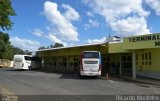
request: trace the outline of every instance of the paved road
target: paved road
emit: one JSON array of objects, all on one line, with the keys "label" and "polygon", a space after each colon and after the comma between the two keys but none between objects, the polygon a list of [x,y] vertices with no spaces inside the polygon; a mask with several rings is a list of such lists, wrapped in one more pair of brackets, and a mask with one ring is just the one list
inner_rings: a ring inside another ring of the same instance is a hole
[{"label": "paved road", "polygon": [[122,81],[116,80],[107,80],[101,79],[87,78],[81,79],[76,76],[65,74],[46,73],[37,71],[16,71],[11,68],[0,68],[0,86],[4,88],[9,92],[15,95],[131,95],[135,94],[142,95],[146,95],[151,94],[160,95],[160,87],[154,86],[155,85],[143,84],[139,84],[131,82]]}]

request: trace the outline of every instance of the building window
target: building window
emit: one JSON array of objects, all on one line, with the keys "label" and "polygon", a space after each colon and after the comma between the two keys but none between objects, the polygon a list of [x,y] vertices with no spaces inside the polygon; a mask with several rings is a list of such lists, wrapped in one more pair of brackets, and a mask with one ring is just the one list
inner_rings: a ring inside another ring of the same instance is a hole
[{"label": "building window", "polygon": [[144,54],[142,52],[142,60],[144,60]]},{"label": "building window", "polygon": [[63,62],[66,62],[67,60],[67,58],[63,58]]},{"label": "building window", "polygon": [[78,58],[74,58],[74,61],[78,61]]},{"label": "building window", "polygon": [[123,56],[123,61],[126,61],[126,56]]},{"label": "building window", "polygon": [[67,65],[67,63],[65,62],[63,62],[63,66],[66,67]]},{"label": "building window", "polygon": [[107,60],[108,61],[110,61],[110,57],[108,55]]},{"label": "building window", "polygon": [[131,61],[132,59],[132,57],[130,56],[128,56],[128,61]]},{"label": "building window", "polygon": [[147,60],[147,53],[145,53],[145,60]]},{"label": "building window", "polygon": [[149,52],[149,58],[151,61],[151,52]]},{"label": "building window", "polygon": [[136,65],[138,65],[138,54],[136,54]]},{"label": "building window", "polygon": [[70,66],[73,66],[73,62],[72,63],[71,61]]},{"label": "building window", "polygon": [[64,63],[60,62],[60,66],[64,65],[62,64]]},{"label": "building window", "polygon": [[54,66],[56,67],[56,62],[54,62]]},{"label": "building window", "polygon": [[106,57],[104,56],[102,57],[103,61],[106,61]]},{"label": "building window", "polygon": [[149,61],[149,65],[151,65],[151,61]]},{"label": "building window", "polygon": [[145,64],[146,65],[149,63],[146,61]]},{"label": "building window", "polygon": [[144,62],[142,62],[142,65],[144,65]]},{"label": "building window", "polygon": [[77,67],[78,66],[78,62],[74,62],[74,67]]},{"label": "building window", "polygon": [[138,62],[138,54],[136,54],[136,59]]}]

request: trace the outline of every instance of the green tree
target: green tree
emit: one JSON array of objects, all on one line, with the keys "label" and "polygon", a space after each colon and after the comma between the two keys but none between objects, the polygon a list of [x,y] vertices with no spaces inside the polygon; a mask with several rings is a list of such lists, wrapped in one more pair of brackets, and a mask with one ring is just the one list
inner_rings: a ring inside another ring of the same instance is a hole
[{"label": "green tree", "polygon": [[1,40],[6,43],[9,41],[9,35],[7,33],[1,32],[0,33],[0,40]]},{"label": "green tree", "polygon": [[13,52],[14,56],[16,54],[24,54],[24,51],[21,49],[17,47],[13,47]]},{"label": "green tree", "polygon": [[38,50],[47,49],[43,46],[41,47],[39,47]]},{"label": "green tree", "polygon": [[3,30],[10,30],[12,26],[13,23],[11,21],[9,17],[10,16],[15,16],[16,15],[14,9],[12,8],[11,1],[9,0],[0,0],[0,26],[2,29]]},{"label": "green tree", "polygon": [[25,49],[24,54],[28,55],[32,55],[32,52],[28,50],[26,50]]},{"label": "green tree", "polygon": [[[9,41],[9,35],[6,33],[0,32],[0,58],[5,58],[5,53],[9,45],[11,45],[11,43]],[[7,54],[7,53],[6,52],[6,54]]]},{"label": "green tree", "polygon": [[[39,53],[40,52],[36,51],[34,56],[37,57],[39,57]],[[46,49],[46,47],[42,46],[37,49],[40,50]]]},{"label": "green tree", "polygon": [[2,51],[5,45],[5,42],[4,41],[0,39],[0,51]]},{"label": "green tree", "polygon": [[13,52],[13,47],[9,41],[6,45],[5,43],[5,50],[2,55],[2,58],[12,60],[14,55]]},{"label": "green tree", "polygon": [[50,48],[54,48],[54,44],[53,46],[51,43]]},{"label": "green tree", "polygon": [[64,47],[64,45],[60,43],[55,43],[53,47],[51,48],[63,47]]},{"label": "green tree", "polygon": [[[11,28],[13,24],[10,19],[9,17],[12,16],[16,15],[15,12],[12,7],[11,2],[10,0],[0,0],[0,29],[4,30],[2,31],[7,30],[11,30]],[[14,54],[13,50],[14,48],[11,44],[9,40],[9,34],[5,33],[0,31],[0,60],[1,58],[4,59],[10,59],[10,60],[12,59]]]}]

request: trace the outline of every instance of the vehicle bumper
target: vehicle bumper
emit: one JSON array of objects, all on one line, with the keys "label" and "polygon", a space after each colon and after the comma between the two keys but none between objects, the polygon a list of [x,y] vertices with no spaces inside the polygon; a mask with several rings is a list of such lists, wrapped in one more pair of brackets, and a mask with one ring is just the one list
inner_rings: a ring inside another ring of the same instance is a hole
[{"label": "vehicle bumper", "polygon": [[28,68],[20,67],[14,67],[14,69],[21,69],[28,70]]},{"label": "vehicle bumper", "polygon": [[82,71],[81,70],[80,75],[85,76],[100,76],[101,75],[101,71],[95,72],[88,72]]}]

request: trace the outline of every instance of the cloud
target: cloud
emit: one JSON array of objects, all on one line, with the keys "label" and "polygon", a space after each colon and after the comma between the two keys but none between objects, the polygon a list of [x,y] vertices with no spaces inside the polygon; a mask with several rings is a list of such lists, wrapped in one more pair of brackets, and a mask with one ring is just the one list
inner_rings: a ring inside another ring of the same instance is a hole
[{"label": "cloud", "polygon": [[48,26],[45,28],[49,31],[51,31],[51,30],[50,26]]},{"label": "cloud", "polygon": [[90,24],[86,23],[88,24],[84,24],[84,30],[86,30],[90,28],[91,27]]},{"label": "cloud", "polygon": [[[113,31],[117,32],[124,31],[129,31],[127,32],[133,35],[134,34],[139,34],[146,33],[144,34],[150,33],[150,31],[147,27],[147,23],[146,19],[150,12],[146,11],[142,8],[142,0],[118,0],[120,1],[114,0],[83,0],[84,4],[88,5],[91,9],[92,7],[94,13],[103,16],[105,19],[107,24],[109,24]],[[127,36],[130,34],[126,35]]]},{"label": "cloud", "polygon": [[47,0],[44,4],[44,9],[43,13],[48,20],[51,24],[53,26],[49,26],[52,27],[52,32],[50,33],[56,33],[55,36],[55,37],[59,37],[62,41],[79,41],[78,36],[78,32],[77,32],[75,27],[72,25],[71,21],[73,21],[78,20],[80,16],[79,16],[78,12],[76,12],[73,8],[68,5],[64,5],[63,3],[62,8],[64,8],[66,10],[64,14],[64,16],[58,9],[57,10],[58,6],[56,3],[48,1]]},{"label": "cloud", "polygon": [[90,43],[102,43],[106,41],[106,37],[104,37],[100,39],[89,39],[85,42]]},{"label": "cloud", "polygon": [[94,27],[99,27],[99,22],[96,20],[89,19],[89,24],[93,26]]},{"label": "cloud", "polygon": [[11,40],[12,45],[13,45],[24,50],[36,51],[40,46],[40,43],[36,41],[27,39],[22,39],[18,37],[11,37],[10,42]]},{"label": "cloud", "polygon": [[86,12],[87,16],[92,17],[94,17],[94,14],[91,12]]},{"label": "cloud", "polygon": [[55,43],[61,43],[63,42],[59,39],[53,34],[49,34],[48,37],[49,39]]},{"label": "cloud", "polygon": [[41,31],[42,30],[35,28],[37,29],[33,29],[35,30],[32,32],[32,34],[40,37],[45,34]]},{"label": "cloud", "polygon": [[72,21],[76,20],[74,21],[79,20],[80,16],[78,12],[74,11],[76,10],[71,7],[71,6],[63,4],[62,7],[67,11],[64,13],[64,17],[68,20],[71,21],[74,20]]},{"label": "cloud", "polygon": [[96,20],[89,19],[87,24],[84,24],[84,29],[86,30],[92,27],[99,27],[99,22]]},{"label": "cloud", "polygon": [[157,15],[160,16],[160,0],[145,0],[146,2],[151,8],[155,10]]},{"label": "cloud", "polygon": [[144,18],[144,17],[139,18],[135,17],[129,17],[126,19],[122,19],[115,21],[117,22],[112,22],[111,25],[113,29],[113,30],[118,31],[116,32],[122,35],[120,36],[127,36],[127,34],[131,34],[138,35],[148,34],[150,32],[149,29],[145,29],[147,28],[147,23],[145,19]]},{"label": "cloud", "polygon": [[68,44],[67,43],[63,41],[63,42],[52,33],[50,33],[47,37],[48,39],[54,43],[60,43],[64,45],[64,46],[68,46]]}]

